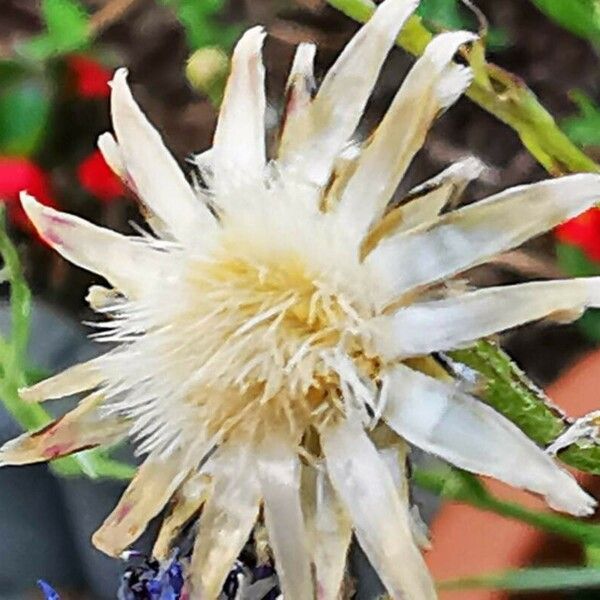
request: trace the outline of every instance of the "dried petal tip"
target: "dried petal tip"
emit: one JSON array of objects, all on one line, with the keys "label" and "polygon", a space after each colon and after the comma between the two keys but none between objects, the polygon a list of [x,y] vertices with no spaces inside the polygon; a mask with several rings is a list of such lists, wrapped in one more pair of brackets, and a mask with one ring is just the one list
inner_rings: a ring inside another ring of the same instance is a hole
[{"label": "dried petal tip", "polygon": [[576,481],[565,471],[564,476],[558,485],[553,485],[552,488],[544,497],[550,507],[555,510],[565,512],[578,517],[584,517],[592,515],[595,511],[597,504],[597,500],[581,489]]},{"label": "dried petal tip", "polygon": [[113,135],[109,132],[105,132],[98,137],[97,145],[104,159],[114,173],[121,178],[124,179],[126,175],[126,168],[118,145]]},{"label": "dried petal tip", "polygon": [[19,394],[22,400],[31,403],[60,398],[64,397],[95,388],[101,383],[103,379],[95,360],[77,364],[51,377],[37,383],[31,386],[19,389]]}]

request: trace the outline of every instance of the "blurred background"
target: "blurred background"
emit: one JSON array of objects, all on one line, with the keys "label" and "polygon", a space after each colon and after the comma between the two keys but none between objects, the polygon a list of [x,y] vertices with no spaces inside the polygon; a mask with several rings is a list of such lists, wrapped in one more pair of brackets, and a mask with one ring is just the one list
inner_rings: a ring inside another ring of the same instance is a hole
[{"label": "blurred background", "polygon": [[[183,166],[190,155],[209,148],[232,46],[244,28],[261,22],[269,31],[265,51],[268,72],[269,124],[275,129],[286,77],[296,44],[304,40],[318,43],[317,74],[322,75],[359,25],[321,0],[0,0],[0,201],[5,207],[8,236],[1,234],[0,249],[5,260],[4,277],[12,283],[3,290],[0,394],[8,409],[0,409],[0,442],[26,428],[40,426],[48,415],[23,410],[14,394],[18,386],[97,352],[81,322],[94,319],[83,300],[94,278],[66,263],[36,236],[17,203],[19,190],[26,189],[43,202],[131,234],[132,223],[140,222],[135,200],[107,167],[95,146],[98,135],[109,129],[108,83],[116,66],[127,66],[134,94]],[[600,3],[596,0],[477,0],[476,5],[458,0],[422,0],[420,14],[430,31],[464,28],[484,32],[488,58],[527,83],[575,144],[594,159],[600,159]],[[114,599],[124,564],[106,559],[91,548],[89,537],[108,512],[124,484],[111,479],[126,477],[107,457],[98,457],[111,477],[90,481],[80,463],[52,471],[45,466],[0,470],[0,600],[41,597],[34,584],[40,576],[61,589],[62,598]],[[433,534],[433,549],[427,560],[440,580],[541,565],[586,566],[597,575],[598,553],[567,536],[551,535],[522,518],[515,519],[418,494]],[[478,199],[502,188],[547,177],[547,173],[526,150],[513,130],[465,98],[437,122],[408,176],[406,188],[424,180],[466,154],[478,155],[490,168],[469,190],[468,199]],[[599,406],[600,355],[595,352],[600,338],[600,315],[591,310],[573,325],[535,324],[503,336],[502,343],[518,363],[568,413],[577,417]],[[600,274],[600,210],[594,209],[552,233],[469,274],[478,284],[504,283],[558,276]],[[360,129],[367,133],[384,111],[413,60],[405,51],[395,48],[383,72]],[[468,600],[519,598],[521,591],[461,589],[441,596]],[[541,591],[529,598],[600,598],[587,582],[585,590]],[[541,511],[535,500],[494,485],[489,488],[502,500]],[[600,485],[588,476],[585,486],[599,494]],[[61,405],[49,407],[55,414],[65,410]],[[555,587],[565,587],[564,578],[558,577]],[[529,588],[522,582],[513,586],[517,590]],[[29,289],[33,298],[29,315]]]}]

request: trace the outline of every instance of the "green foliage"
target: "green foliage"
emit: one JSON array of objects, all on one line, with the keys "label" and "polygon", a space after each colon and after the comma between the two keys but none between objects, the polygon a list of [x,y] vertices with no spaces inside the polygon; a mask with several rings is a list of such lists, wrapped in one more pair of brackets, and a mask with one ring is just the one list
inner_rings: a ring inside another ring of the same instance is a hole
[{"label": "green foliage", "polygon": [[[20,399],[18,390],[29,383],[27,375],[27,351],[30,335],[31,305],[31,294],[23,275],[17,251],[6,233],[4,211],[0,209],[0,254],[4,261],[3,275],[10,285],[10,298],[11,326],[9,339],[0,336],[0,398],[7,410],[25,430],[36,430],[48,424],[53,420],[51,416],[41,405],[26,403]],[[52,467],[58,474],[71,476],[84,475],[93,478],[129,479],[133,473],[132,467],[110,459],[104,451],[90,450],[71,457],[66,457],[53,462]]]},{"label": "green foliage", "polygon": [[227,0],[205,0],[201,1],[195,0],[160,0],[161,3],[174,11],[185,30],[188,44],[192,50],[210,46],[217,46],[228,50],[232,46],[240,31],[239,27],[226,25],[218,20]]},{"label": "green foliage", "polygon": [[459,0],[423,0],[418,9],[418,13],[429,26],[437,30],[446,29],[460,29],[468,26],[467,21],[464,15],[459,8]]},{"label": "green foliage", "polygon": [[600,275],[600,264],[593,261],[588,258],[582,249],[575,245],[563,243],[556,243],[556,254],[559,265],[563,271],[575,277],[587,277]]},{"label": "green foliage", "polygon": [[562,122],[563,128],[569,137],[576,143],[582,146],[600,146],[600,107],[591,99],[581,91],[572,91],[571,97],[578,107],[580,114],[569,117]]},{"label": "green foliage", "polygon": [[440,582],[438,586],[440,590],[452,590],[475,589],[479,588],[504,590],[518,592],[573,590],[593,588],[600,588],[600,569],[580,567],[553,568],[535,568],[523,569],[488,575],[475,576]]},{"label": "green foliage", "polygon": [[600,2],[597,0],[531,0],[540,10],[557,23],[574,34],[596,44],[600,44]]},{"label": "green foliage", "polygon": [[[478,26],[472,14],[466,10],[460,0],[422,0],[417,12],[429,28],[435,31],[439,31],[463,29],[473,29]],[[487,37],[486,41],[489,48],[493,50],[500,50],[507,47],[510,43],[507,32],[498,28],[491,28],[487,33]]]},{"label": "green foliage", "polygon": [[39,147],[45,135],[51,110],[51,102],[48,87],[43,79],[17,73],[18,67],[11,69],[9,64],[5,64],[3,70],[0,65],[0,154],[28,156],[34,154]]},{"label": "green foliage", "polygon": [[44,33],[29,41],[23,48],[23,53],[28,57],[35,60],[44,60],[53,57],[84,49],[90,41],[89,17],[82,4],[77,0],[42,0],[42,14],[46,28]]}]

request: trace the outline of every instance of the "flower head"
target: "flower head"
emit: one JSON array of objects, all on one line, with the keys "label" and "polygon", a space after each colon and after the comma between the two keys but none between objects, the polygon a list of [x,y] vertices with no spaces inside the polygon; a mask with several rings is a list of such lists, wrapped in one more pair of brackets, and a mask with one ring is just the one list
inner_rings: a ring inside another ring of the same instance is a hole
[{"label": "flower head", "polygon": [[365,142],[352,139],[381,66],[402,25],[417,6],[417,0],[386,0],[348,45],[315,92],[312,44],[300,44],[292,66],[278,146],[268,159],[264,131],[265,102],[262,28],[249,29],[236,46],[212,149],[196,157],[199,184],[191,186],[132,97],[122,69],[113,78],[111,102],[116,139],[105,133],[99,142],[107,161],[139,196],[152,233],[130,238],[42,206],[25,194],[22,204],[41,234],[67,259],[106,278],[111,288],[93,286],[87,299],[103,317],[98,338],[115,346],[105,354],[23,391],[24,400],[39,401],[93,389],[77,408],[50,427],[7,443],[0,452],[2,465],[34,462],[130,437],[147,457],[116,508],[93,537],[95,545],[114,556],[130,545],[170,500],[170,507],[153,552],[162,559],[184,525],[200,512],[190,567],[192,597],[216,598],[258,519],[264,519],[284,598],[336,598],[343,578],[347,550],[353,532],[393,598],[432,599],[436,593],[417,544],[405,473],[407,441],[468,471],[492,476],[543,495],[552,507],[578,515],[589,515],[596,505],[569,474],[513,424],[451,380],[431,353],[455,348],[528,321],[600,305],[600,278],[554,281],[462,291],[446,283],[460,273],[588,209],[600,196],[600,176],[587,173],[515,188],[462,208],[452,209],[456,198],[483,167],[469,156],[417,188],[398,204],[389,202],[434,119],[461,95],[471,82],[471,70],[452,61],[459,47],[474,40],[473,33],[455,32],[437,35],[411,70],[379,126]]}]

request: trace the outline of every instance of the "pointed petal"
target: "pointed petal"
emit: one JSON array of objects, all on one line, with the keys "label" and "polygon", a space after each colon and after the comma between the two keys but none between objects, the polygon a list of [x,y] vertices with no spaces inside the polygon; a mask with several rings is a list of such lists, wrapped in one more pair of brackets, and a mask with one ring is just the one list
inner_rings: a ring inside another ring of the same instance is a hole
[{"label": "pointed petal", "polygon": [[439,381],[402,365],[398,365],[389,372],[389,394],[383,416],[388,425],[409,442],[465,470],[497,478],[511,485],[543,495],[552,508],[581,516],[590,515],[597,503],[580,488],[570,474],[558,466],[550,456],[541,449],[511,422],[484,403],[462,392],[458,386]]},{"label": "pointed petal", "polygon": [[408,515],[409,525],[415,542],[420,549],[428,549],[432,546],[429,541],[427,525],[422,521],[417,505],[411,505],[410,489],[409,486],[407,469],[408,451],[408,445],[400,438],[396,438],[396,441],[380,449],[379,453],[389,470],[398,491],[401,502]]},{"label": "pointed petal", "polygon": [[114,173],[123,180],[125,180],[127,176],[127,169],[120,149],[117,142],[114,137],[110,132],[106,132],[98,136],[97,145],[105,161]]},{"label": "pointed petal", "polygon": [[534,282],[517,285],[492,287],[462,294],[441,300],[418,303],[399,309],[395,314],[375,319],[378,334],[375,340],[376,349],[386,358],[427,354],[431,352],[456,348],[485,337],[528,322],[551,316],[569,315],[572,319],[577,318],[586,307],[600,307],[600,277]]},{"label": "pointed petal", "polygon": [[158,560],[165,560],[171,555],[171,547],[174,541],[184,527],[200,509],[209,496],[211,479],[206,474],[196,473],[189,478],[180,488],[173,499],[170,511],[163,521],[151,555]]},{"label": "pointed petal", "polygon": [[420,600],[436,598],[435,589],[422,557],[414,543],[408,520],[407,512],[402,505],[391,474],[359,423],[355,421],[341,421],[325,428],[321,433],[321,443],[325,456],[330,479],[353,522],[358,541],[393,599]]},{"label": "pointed petal", "polygon": [[[352,536],[352,525],[346,512],[339,500],[333,488],[325,469],[312,469],[314,477],[310,478],[312,501],[306,508],[304,512],[306,518],[309,535],[312,559],[315,568],[316,586],[316,595],[319,600],[338,600],[344,577],[348,552]],[[303,496],[309,492],[304,489],[305,482],[303,478]]]},{"label": "pointed petal", "polygon": [[159,133],[149,122],[135,101],[127,84],[127,69],[120,69],[115,73],[112,83],[111,108],[113,123],[123,163],[136,191],[154,214],[167,225],[172,235],[179,241],[193,243],[200,239],[209,230],[216,226],[213,217],[203,204],[199,202],[176,161],[166,148]]},{"label": "pointed petal", "polygon": [[27,402],[42,402],[47,400],[61,398],[98,387],[104,381],[104,377],[98,367],[98,362],[96,358],[86,362],[77,364],[51,377],[37,383],[29,387],[20,389],[19,392],[21,399]]},{"label": "pointed petal", "polygon": [[287,154],[294,151],[294,146],[298,140],[303,140],[306,133],[303,125],[309,108],[316,85],[313,71],[316,45],[309,43],[303,43],[298,45],[290,72],[286,88],[286,104],[282,124],[281,138],[277,157],[284,160]]},{"label": "pointed petal", "polygon": [[212,493],[206,503],[199,521],[197,534],[191,562],[190,573],[193,590],[192,596],[212,600],[217,598],[231,567],[249,538],[259,513],[260,497],[260,488],[256,474],[256,468],[253,456],[254,448],[244,445],[231,442],[221,446],[209,460],[207,468],[214,480]]},{"label": "pointed petal", "polygon": [[384,239],[394,234],[407,230],[434,219],[446,207],[458,201],[469,182],[479,177],[485,167],[483,163],[474,157],[469,157],[452,165],[441,173],[415,188],[409,191],[408,196],[402,201],[401,205],[390,210],[371,228],[361,244],[360,253],[361,261]]},{"label": "pointed petal", "polygon": [[457,202],[469,183],[479,177],[485,169],[485,164],[475,157],[470,156],[455,163],[437,175],[410,191],[408,195],[410,201],[397,209],[402,210],[402,229],[406,230],[436,218],[444,208]]},{"label": "pointed petal", "polygon": [[35,432],[27,432],[20,436],[5,443],[0,450],[0,466],[28,464],[47,461],[101,445],[111,445],[116,443],[126,435],[127,429],[127,424],[124,419],[113,416],[103,416],[98,406],[104,401],[101,395],[92,395],[85,399],[73,410],[47,426]]},{"label": "pointed petal", "polygon": [[421,147],[433,120],[465,91],[473,78],[469,68],[453,63],[452,59],[460,46],[477,38],[470,32],[458,31],[439,35],[429,44],[424,53],[411,70],[370,142],[362,153],[357,169],[348,184],[339,206],[340,216],[345,222],[355,223],[364,231],[380,217],[416,153]]},{"label": "pointed petal", "polygon": [[294,143],[296,167],[308,179],[319,185],[326,183],[336,156],[349,141],[357,127],[382,65],[404,23],[416,8],[419,0],[385,0],[377,9],[371,18],[350,41],[327,74],[306,115],[303,138]]},{"label": "pointed petal", "polygon": [[257,450],[258,473],[264,502],[265,520],[271,546],[274,554],[276,570],[281,584],[283,596],[297,600],[311,600],[314,596],[306,529],[300,501],[300,464],[295,445],[276,432],[270,432]]},{"label": "pointed petal", "polygon": [[372,266],[384,279],[392,281],[396,297],[414,288],[439,281],[466,269],[484,262],[492,256],[515,247],[532,237],[547,231],[561,222],[577,215],[596,203],[600,197],[600,176],[595,174],[577,174],[524,186],[519,186],[442,216],[433,222],[383,240],[366,258],[365,263]]},{"label": "pointed petal", "polygon": [[93,544],[101,551],[111,556],[118,556],[143,533],[150,521],[161,511],[192,469],[194,464],[182,449],[178,449],[167,455],[156,453],[148,456],[129,485],[113,511],[92,537]]},{"label": "pointed petal", "polygon": [[148,285],[154,284],[159,277],[166,255],[153,249],[140,238],[129,238],[105,228],[96,226],[78,217],[58,211],[43,205],[27,194],[21,193],[21,202],[27,215],[43,239],[65,258],[75,265],[103,276],[113,285],[129,297],[139,296]]},{"label": "pointed petal", "polygon": [[227,82],[213,143],[212,156],[217,187],[230,185],[232,177],[239,173],[261,178],[266,162],[265,137],[265,72],[262,60],[262,47],[266,32],[260,27],[255,27],[246,31],[235,47],[232,59],[231,73]]}]

